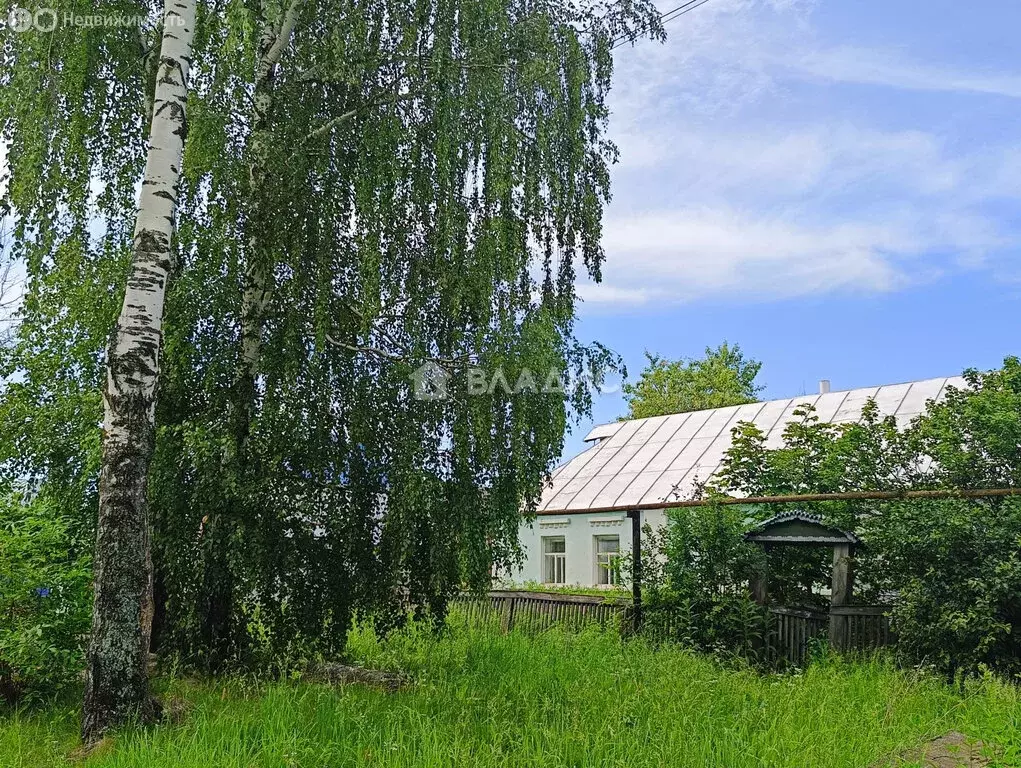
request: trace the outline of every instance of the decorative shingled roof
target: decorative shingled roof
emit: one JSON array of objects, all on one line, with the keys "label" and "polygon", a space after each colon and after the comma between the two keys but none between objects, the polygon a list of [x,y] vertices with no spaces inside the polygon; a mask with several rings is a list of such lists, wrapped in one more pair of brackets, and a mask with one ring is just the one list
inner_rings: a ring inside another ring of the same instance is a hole
[{"label": "decorative shingled roof", "polygon": [[766,447],[780,447],[785,427],[800,418],[793,413],[805,404],[812,405],[820,422],[851,423],[859,420],[866,401],[874,399],[882,416],[893,416],[901,428],[924,411],[927,401],[942,398],[948,386],[967,387],[964,378],[954,377],[811,395],[688,413],[617,422],[596,426],[585,439],[593,445],[555,470],[537,511],[582,512],[593,509],[691,499],[696,488],[715,475],[732,443],[731,430],[741,421],[753,423],[767,435]]},{"label": "decorative shingled roof", "polygon": [[822,518],[818,515],[795,511],[779,514],[761,523],[744,536],[745,540],[760,543],[813,544],[827,545],[842,544],[857,545],[861,543],[859,538],[854,534],[824,523]]}]

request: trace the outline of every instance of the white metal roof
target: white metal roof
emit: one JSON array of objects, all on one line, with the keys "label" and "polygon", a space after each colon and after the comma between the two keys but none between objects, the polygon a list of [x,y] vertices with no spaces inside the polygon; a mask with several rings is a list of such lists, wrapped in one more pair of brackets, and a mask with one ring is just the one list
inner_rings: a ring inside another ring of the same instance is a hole
[{"label": "white metal roof", "polygon": [[867,401],[874,398],[882,415],[893,415],[901,428],[924,411],[928,400],[941,398],[948,386],[965,387],[967,383],[960,376],[805,396],[681,414],[615,422],[595,427],[584,439],[594,445],[556,469],[539,505],[538,511],[575,511],[689,499],[696,484],[707,480],[717,472],[732,441],[731,431],[740,421],[754,422],[767,436],[768,447],[780,447],[784,428],[795,419],[793,412],[803,404],[812,404],[820,421],[836,423],[857,422]]}]

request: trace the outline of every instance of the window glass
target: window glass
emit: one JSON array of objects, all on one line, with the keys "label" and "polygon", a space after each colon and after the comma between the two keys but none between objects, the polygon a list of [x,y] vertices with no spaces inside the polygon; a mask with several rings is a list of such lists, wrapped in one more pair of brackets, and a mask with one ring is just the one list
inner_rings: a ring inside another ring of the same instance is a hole
[{"label": "window glass", "polygon": [[545,552],[552,554],[553,553],[564,553],[566,550],[566,543],[564,537],[548,537],[544,539],[546,546]]},{"label": "window glass", "polygon": [[615,537],[599,537],[597,541],[598,543],[598,551],[601,553],[619,553],[619,537],[613,536]]},{"label": "window glass", "polygon": [[601,536],[596,538],[596,584],[601,585],[615,585],[618,580],[616,565],[620,550],[619,536]]},{"label": "window glass", "polygon": [[566,542],[564,537],[542,537],[543,560],[542,567],[542,579],[544,583],[555,584],[566,584]]}]

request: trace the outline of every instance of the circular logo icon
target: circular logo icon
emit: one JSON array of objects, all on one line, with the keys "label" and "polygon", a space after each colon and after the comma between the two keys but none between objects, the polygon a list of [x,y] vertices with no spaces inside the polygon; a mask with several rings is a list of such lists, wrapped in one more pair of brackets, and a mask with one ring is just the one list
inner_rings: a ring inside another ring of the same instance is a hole
[{"label": "circular logo icon", "polygon": [[36,10],[33,19],[33,24],[36,29],[41,32],[51,32],[58,26],[57,13],[54,9],[48,8],[43,8]]},{"label": "circular logo icon", "polygon": [[32,27],[33,21],[32,13],[28,10],[20,7],[16,7],[11,9],[8,15],[7,22],[8,26],[14,31],[20,33],[28,31]]}]

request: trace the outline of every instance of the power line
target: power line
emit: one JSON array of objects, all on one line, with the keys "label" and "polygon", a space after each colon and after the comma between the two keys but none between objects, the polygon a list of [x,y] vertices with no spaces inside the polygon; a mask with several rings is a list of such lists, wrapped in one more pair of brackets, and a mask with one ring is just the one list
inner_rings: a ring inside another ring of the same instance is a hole
[{"label": "power line", "polygon": [[670,21],[689,10],[688,6],[692,6],[697,7],[697,3],[693,0],[687,0],[686,2],[670,11],[664,12],[661,16],[663,23]]},{"label": "power line", "polygon": [[[662,25],[670,22],[710,1],[708,0],[690,0],[677,7],[660,15]],[[624,35],[614,40],[611,45],[611,51],[629,42],[634,42],[637,36],[631,35]]]}]

